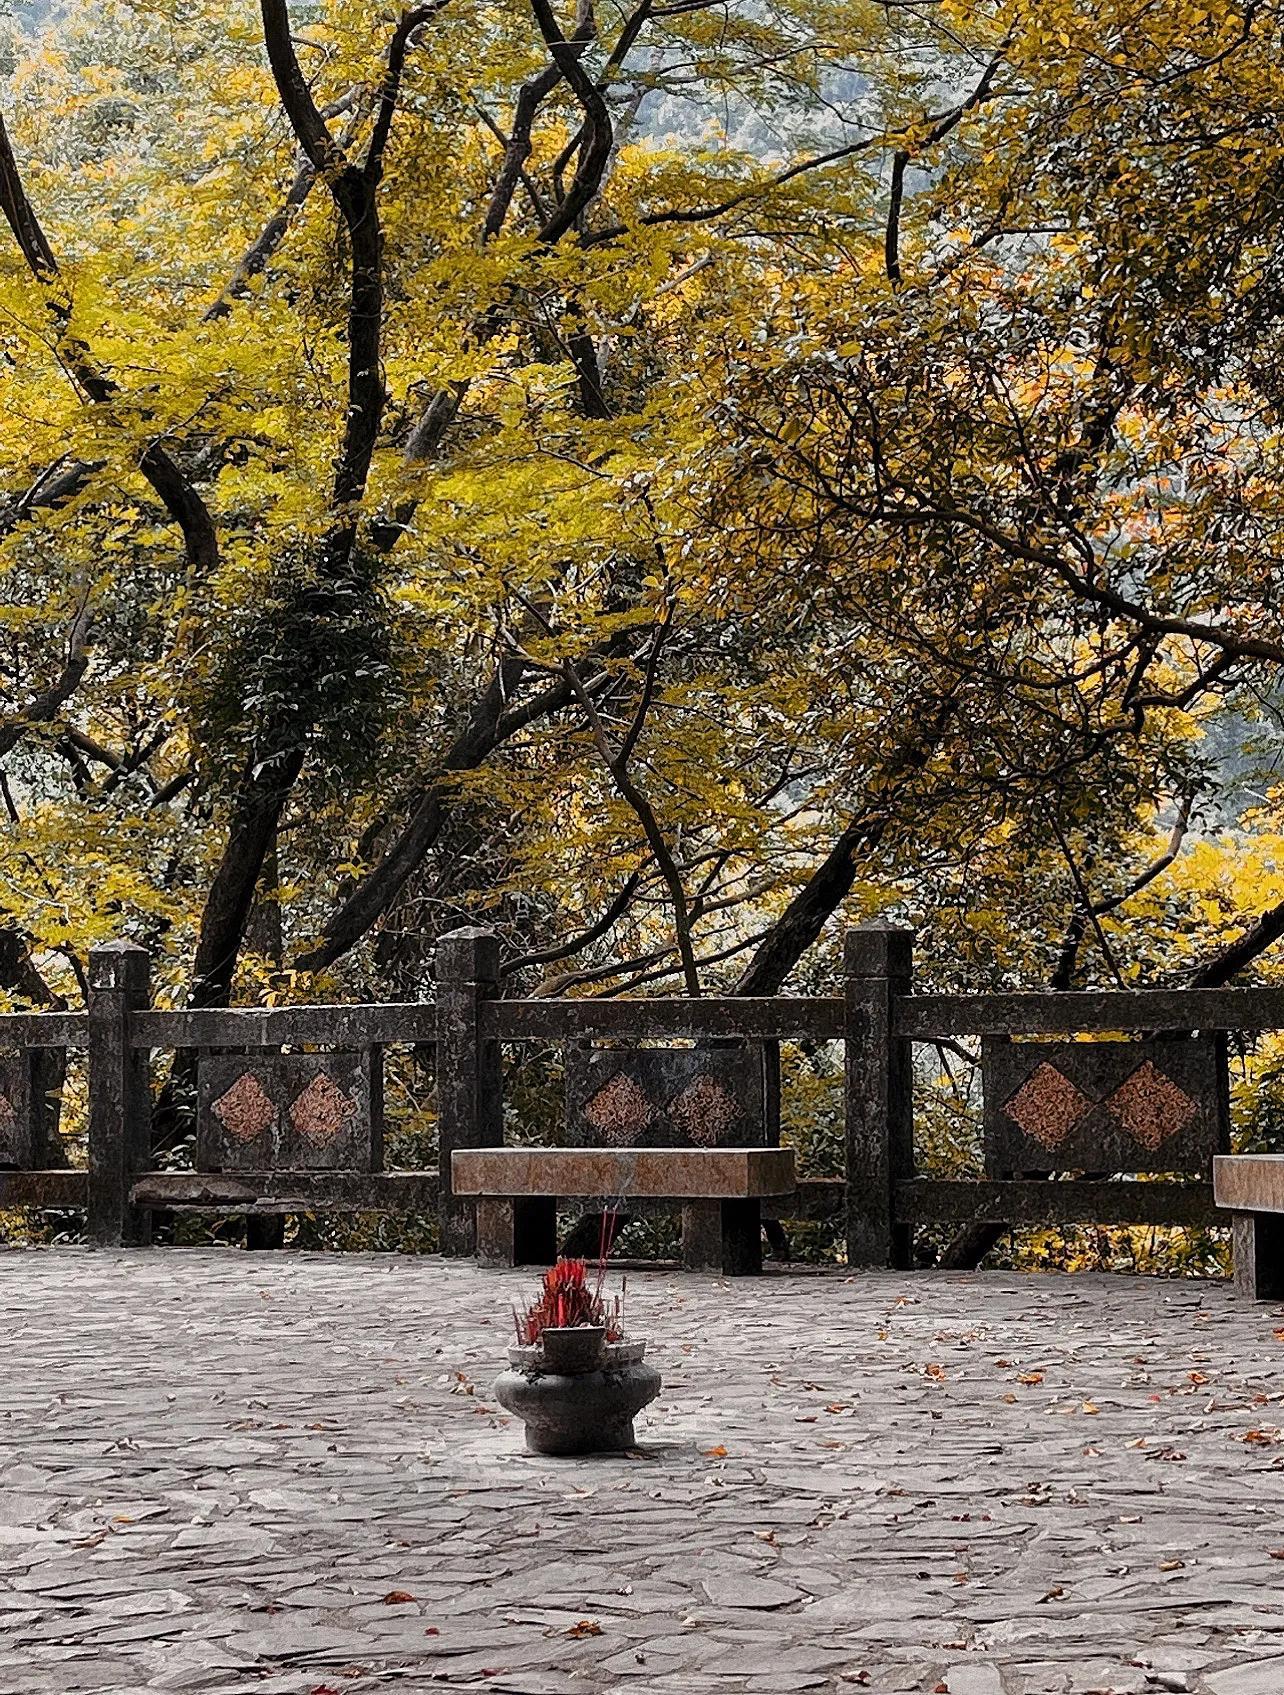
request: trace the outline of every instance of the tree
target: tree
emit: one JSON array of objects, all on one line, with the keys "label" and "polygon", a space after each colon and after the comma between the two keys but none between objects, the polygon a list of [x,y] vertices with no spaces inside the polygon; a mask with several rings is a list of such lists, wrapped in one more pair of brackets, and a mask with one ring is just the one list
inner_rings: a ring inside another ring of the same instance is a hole
[{"label": "tree", "polygon": [[[1226,759],[1269,725],[1282,636],[1274,596],[1277,145],[1271,109],[1277,21],[1251,6],[1138,18],[1119,5],[713,7],[699,0],[634,8],[433,4],[396,11],[220,0],[184,14],[72,7],[38,43],[14,36],[0,196],[13,238],[2,275],[12,423],[0,440],[5,699],[7,987],[70,996],[86,945],[127,922],[165,951],[165,993],[209,1004],[232,993],[423,992],[435,936],[464,915],[497,923],[514,985],[612,994],[657,983],[766,992],[824,976],[826,925],[892,904],[927,929],[941,980],[982,983],[1161,971],[1176,924],[1192,969],[1244,934],[1267,946],[1281,890],[1211,899],[1229,860],[1197,857],[1216,821],[1268,843],[1277,803],[1234,815]],[[1162,904],[1166,954],[1133,918]],[[1182,853],[1148,876],[1181,815]]]},{"label": "tree", "polygon": [[[388,917],[460,803],[456,779],[540,724],[559,724],[580,756],[599,712],[659,708],[659,635],[675,670],[699,652],[692,632],[668,630],[702,579],[680,568],[684,474],[703,449],[708,425],[672,404],[708,340],[710,314],[739,306],[824,202],[873,192],[860,164],[887,142],[868,112],[830,113],[819,98],[833,69],[896,47],[872,10],[783,6],[771,21],[717,18],[692,3],[559,20],[539,0],[530,8],[405,8],[372,56],[364,13],[335,6],[298,29],[282,4],[160,19],[141,37],[122,11],[72,12],[50,45],[20,48],[12,85],[18,128],[2,147],[3,204],[17,247],[6,281],[21,394],[8,454],[7,570],[37,646],[50,626],[35,610],[49,581],[77,639],[62,673],[12,712],[26,803],[112,830],[119,885],[109,903],[149,906],[178,942],[196,924],[191,999],[217,1003],[229,993],[264,867],[275,851],[335,887],[330,908],[299,917],[302,966],[326,969]],[[641,134],[640,113],[651,94],[701,110],[718,100],[777,116],[787,157],[765,165],[711,133],[682,146]],[[152,868],[121,866],[120,801],[141,799],[139,855],[171,848],[160,893]],[[642,885],[671,859],[653,811]],[[685,900],[672,862],[664,873],[678,911]],[[348,826],[340,852],[326,839],[338,815]],[[601,775],[618,788],[624,764],[608,760]],[[282,166],[286,125],[298,156]]]}]

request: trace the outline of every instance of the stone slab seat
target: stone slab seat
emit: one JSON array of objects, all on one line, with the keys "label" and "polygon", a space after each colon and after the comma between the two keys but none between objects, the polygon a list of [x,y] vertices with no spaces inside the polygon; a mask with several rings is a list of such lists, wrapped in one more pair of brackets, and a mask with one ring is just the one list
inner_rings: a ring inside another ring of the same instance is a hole
[{"label": "stone slab seat", "polygon": [[1236,1286],[1253,1300],[1284,1300],[1284,1155],[1276,1154],[1217,1155],[1213,1160],[1214,1204],[1231,1213],[1233,1257]]},{"label": "stone slab seat", "polygon": [[551,1264],[556,1257],[556,1207],[558,1198],[668,1198],[682,1201],[682,1256],[684,1268],[742,1276],[761,1272],[761,1199],[791,1193],[796,1187],[794,1154],[789,1148],[709,1148],[495,1148],[456,1150],[452,1155],[452,1187],[456,1195],[477,1197],[477,1252],[481,1262],[500,1265]]}]

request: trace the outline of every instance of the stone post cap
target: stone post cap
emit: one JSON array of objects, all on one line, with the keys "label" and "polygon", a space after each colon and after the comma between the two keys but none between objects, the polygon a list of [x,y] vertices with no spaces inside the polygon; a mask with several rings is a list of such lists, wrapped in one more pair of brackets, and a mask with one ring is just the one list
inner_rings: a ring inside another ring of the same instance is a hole
[{"label": "stone post cap", "polygon": [[848,976],[908,979],[912,972],[915,933],[912,928],[880,920],[874,920],[848,930],[845,939],[844,962]]},{"label": "stone post cap", "polygon": [[89,984],[92,989],[111,990],[145,991],[150,977],[151,957],[148,948],[124,938],[92,947],[89,953]]},{"label": "stone post cap", "polygon": [[465,926],[444,934],[438,939],[435,963],[435,978],[440,983],[447,978],[462,981],[492,982],[497,978],[499,961],[499,938],[492,930],[475,926]]}]

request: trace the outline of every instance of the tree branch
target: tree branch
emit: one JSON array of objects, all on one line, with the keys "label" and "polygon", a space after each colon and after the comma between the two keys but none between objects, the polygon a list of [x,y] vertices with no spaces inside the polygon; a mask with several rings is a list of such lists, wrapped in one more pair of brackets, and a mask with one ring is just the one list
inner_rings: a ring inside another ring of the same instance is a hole
[{"label": "tree branch", "polygon": [[539,232],[541,242],[550,246],[575,225],[597,194],[611,156],[613,133],[610,116],[599,85],[583,69],[579,44],[568,42],[561,32],[548,0],[530,0],[533,14],[552,58],[583,109],[588,133],[586,144],[580,148],[574,181],[565,198]]},{"label": "tree branch", "polygon": [[[44,294],[47,309],[59,330],[59,349],[90,400],[101,405],[117,397],[117,384],[97,368],[87,347],[70,333],[71,301],[63,283],[54,254],[26,194],[4,121],[0,114],[0,205],[29,268]],[[204,572],[218,565],[218,543],[212,520],[201,497],[158,442],[152,442],[143,452],[138,466],[181,531],[189,563]]]},{"label": "tree branch", "polygon": [[910,153],[904,148],[897,150],[893,157],[891,186],[885,238],[885,269],[889,280],[895,284],[902,280],[899,256],[899,232],[901,208],[903,199],[905,173],[910,161]]},{"label": "tree branch", "polygon": [[48,687],[32,697],[24,708],[8,719],[0,721],[0,758],[8,753],[33,724],[50,721],[75,691],[88,668],[90,653],[89,639],[92,626],[92,618],[87,599],[75,617],[68,636],[66,657],[58,678]]},{"label": "tree branch", "polygon": [[448,4],[450,0],[431,0],[427,3],[403,11],[390,42],[385,73],[379,94],[373,130],[363,170],[366,179],[373,187],[381,178],[385,153],[398,100],[408,46],[414,33]]},{"label": "tree branch", "polygon": [[1238,938],[1219,949],[1190,975],[1189,987],[1210,988],[1223,986],[1268,948],[1284,936],[1284,900],[1260,914]]},{"label": "tree branch", "polygon": [[594,923],[568,940],[545,949],[517,956],[501,966],[500,977],[505,978],[525,969],[551,964],[576,955],[608,933],[627,909],[640,883],[646,866],[645,861],[642,867],[630,874],[617,894]]},{"label": "tree branch", "polygon": [[1099,918],[1117,909],[1152,883],[1175,862],[1182,849],[1189,824],[1190,800],[1183,797],[1165,850],[1117,894],[1099,900],[1086,912],[1081,901],[1077,902],[1067,927],[1057,966],[1050,980],[1050,988],[1063,992],[1070,990],[1076,968],[1079,950],[1090,918]]},{"label": "tree branch", "polygon": [[605,765],[624,799],[636,815],[670,895],[677,944],[688,994],[697,997],[701,992],[698,963],[695,955],[688,906],[681,876],[650,801],[629,774],[626,756],[612,752],[601,716],[581,682],[573,660],[563,661],[564,673],[585,714]]},{"label": "tree branch", "polygon": [[306,156],[317,174],[326,177],[335,177],[349,167],[346,155],[333,136],[313,97],[299,65],[293,42],[287,0],[261,0],[261,10],[267,54],[283,109]]}]

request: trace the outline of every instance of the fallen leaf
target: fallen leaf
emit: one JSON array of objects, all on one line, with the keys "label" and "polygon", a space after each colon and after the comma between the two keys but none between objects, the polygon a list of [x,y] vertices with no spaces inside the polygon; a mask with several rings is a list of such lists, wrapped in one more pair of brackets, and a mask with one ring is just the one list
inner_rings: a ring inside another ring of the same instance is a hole
[{"label": "fallen leaf", "polygon": [[427,1636],[440,1636],[440,1631],[439,1627],[432,1626],[434,1627],[427,1627],[423,1633]]},{"label": "fallen leaf", "polygon": [[1180,1559],[1172,1559],[1160,1562],[1158,1568],[1161,1571],[1171,1571],[1180,1569],[1184,1569],[1185,1562]]},{"label": "fallen leaf", "polygon": [[719,1444],[709,1449],[704,1451],[704,1457],[719,1459],[727,1457],[728,1451],[724,1445]]},{"label": "fallen leaf", "polygon": [[1014,1393],[1009,1391],[1002,1396],[1002,1400],[1006,1403],[1015,1405],[1017,1398]]},{"label": "fallen leaf", "polygon": [[595,1620],[581,1619],[566,1632],[569,1637],[578,1638],[584,1638],[603,1635],[602,1627]]},{"label": "fallen leaf", "polygon": [[924,1367],[926,1375],[936,1381],[944,1381],[946,1374],[944,1366],[936,1363],[931,1363]]},{"label": "fallen leaf", "polygon": [[1044,1380],[1044,1374],[1041,1372],[1028,1373],[1020,1374],[1016,1380],[1021,1384],[1027,1386],[1036,1386],[1042,1384]]},{"label": "fallen leaf", "polygon": [[393,1590],[383,1596],[383,1605],[398,1605],[415,1602],[416,1598],[413,1594],[404,1590]]},{"label": "fallen leaf", "polygon": [[838,1414],[849,1410],[849,1404],[838,1402],[833,1402],[826,1405],[824,1410],[828,1413],[833,1414]]},{"label": "fallen leaf", "polygon": [[1098,1406],[1090,1400],[1082,1402],[1081,1413],[1085,1415],[1097,1415],[1100,1410]]}]

